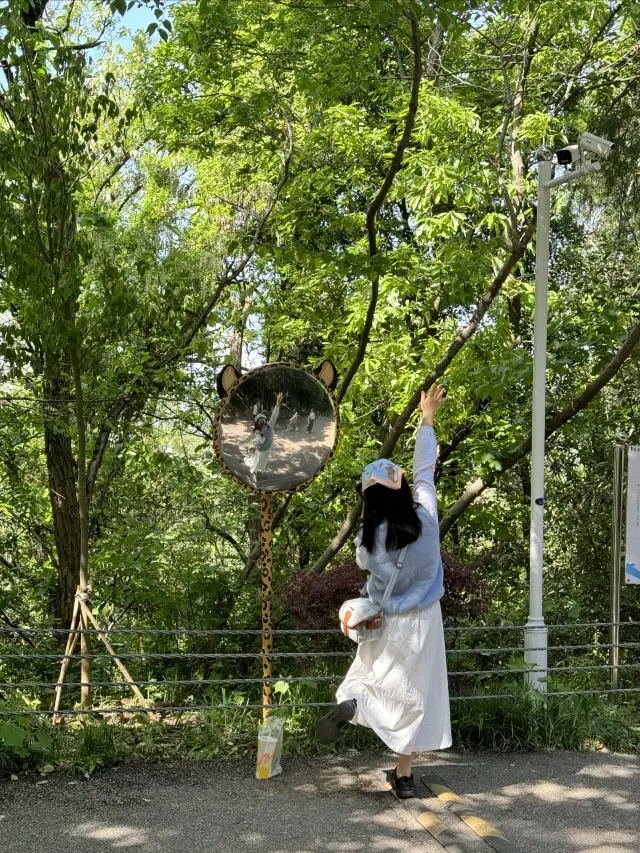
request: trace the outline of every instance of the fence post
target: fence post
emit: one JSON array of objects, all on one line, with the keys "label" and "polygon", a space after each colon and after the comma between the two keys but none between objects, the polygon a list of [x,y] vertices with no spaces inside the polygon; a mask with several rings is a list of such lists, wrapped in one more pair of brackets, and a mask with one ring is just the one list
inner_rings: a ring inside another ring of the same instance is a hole
[{"label": "fence post", "polygon": [[[610,648],[609,653],[610,675],[610,686],[612,691],[618,690],[620,622],[621,543],[622,539],[622,514],[624,479],[624,446],[616,444],[614,450],[613,495],[612,526],[612,543],[610,597]],[[617,699],[616,692],[609,693],[611,702],[615,703]]]}]

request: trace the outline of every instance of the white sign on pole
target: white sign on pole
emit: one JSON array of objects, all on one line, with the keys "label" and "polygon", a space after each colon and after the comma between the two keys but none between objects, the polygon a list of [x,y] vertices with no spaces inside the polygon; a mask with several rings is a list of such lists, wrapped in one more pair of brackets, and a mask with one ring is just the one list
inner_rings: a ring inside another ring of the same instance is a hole
[{"label": "white sign on pole", "polygon": [[625,578],[627,584],[640,584],[640,446],[630,446],[628,450],[627,501],[626,534]]}]

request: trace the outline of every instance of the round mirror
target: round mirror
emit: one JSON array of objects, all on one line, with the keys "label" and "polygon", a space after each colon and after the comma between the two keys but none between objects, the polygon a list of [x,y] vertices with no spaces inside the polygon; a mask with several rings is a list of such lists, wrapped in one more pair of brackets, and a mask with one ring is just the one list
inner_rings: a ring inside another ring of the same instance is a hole
[{"label": "round mirror", "polygon": [[273,364],[259,368],[241,376],[222,401],[215,428],[215,451],[222,464],[237,481],[253,490],[267,492],[288,492],[296,490],[310,481],[321,471],[331,457],[336,444],[338,427],[335,402],[332,395],[320,380],[303,369],[287,365]]}]

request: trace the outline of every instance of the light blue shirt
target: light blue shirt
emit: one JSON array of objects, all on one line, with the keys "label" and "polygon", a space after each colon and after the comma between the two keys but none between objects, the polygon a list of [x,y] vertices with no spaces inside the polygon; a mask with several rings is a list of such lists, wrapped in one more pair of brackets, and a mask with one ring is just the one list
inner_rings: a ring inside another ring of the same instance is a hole
[{"label": "light blue shirt", "polygon": [[[264,433],[260,433],[259,431],[254,431],[255,441],[255,447],[258,452],[263,452],[271,449],[274,442],[275,434],[275,427],[280,411],[279,407],[277,403],[273,410],[266,429]],[[256,418],[260,416],[257,414]]]},{"label": "light blue shirt", "polygon": [[[422,532],[418,539],[408,546],[404,561],[385,612],[391,614],[397,614],[427,607],[442,598],[444,590],[437,509],[437,499],[434,481],[437,447],[433,427],[421,426],[415,444],[413,465],[414,487],[414,498],[417,504],[417,513],[422,523]],[[374,551],[370,553],[361,545],[361,532],[356,539],[356,560],[359,566],[370,573],[366,592],[374,602],[380,604],[399,555],[399,550],[387,551],[385,545],[388,524],[384,522],[377,528]]]}]

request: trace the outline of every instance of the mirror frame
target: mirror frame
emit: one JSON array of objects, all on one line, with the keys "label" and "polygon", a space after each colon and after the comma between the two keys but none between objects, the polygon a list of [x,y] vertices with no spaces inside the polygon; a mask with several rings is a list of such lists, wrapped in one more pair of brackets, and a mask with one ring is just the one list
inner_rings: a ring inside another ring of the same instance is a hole
[{"label": "mirror frame", "polygon": [[[317,478],[334,456],[339,437],[340,425],[339,408],[334,393],[310,370],[288,362],[272,362],[248,371],[240,376],[238,380],[221,400],[213,422],[213,447],[215,455],[224,472],[233,480],[242,487],[256,494],[286,495],[301,491]],[[329,398],[335,419],[335,432],[334,441],[329,453],[321,466],[316,470],[312,476],[291,489],[269,490],[259,489],[244,481],[232,471],[223,459],[219,436],[219,430],[226,406],[234,392],[249,379],[274,368],[289,368],[305,374],[322,386]]]}]

